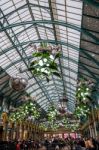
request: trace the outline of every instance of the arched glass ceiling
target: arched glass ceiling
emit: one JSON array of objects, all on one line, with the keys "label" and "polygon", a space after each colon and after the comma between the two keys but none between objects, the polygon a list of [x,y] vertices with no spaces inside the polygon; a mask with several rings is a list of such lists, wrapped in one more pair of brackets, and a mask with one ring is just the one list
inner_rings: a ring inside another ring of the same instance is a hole
[{"label": "arched glass ceiling", "polygon": [[[0,26],[0,66],[11,76],[15,76],[18,72],[18,68],[21,66],[25,72],[23,74],[29,81],[28,87],[26,88],[26,92],[31,94],[32,96],[36,96],[36,100],[39,105],[46,110],[47,110],[49,103],[54,102],[56,106],[59,99],[63,96],[63,92],[65,91],[69,101],[68,104],[68,108],[70,111],[74,110],[75,104],[75,93],[77,84],[78,70],[79,51],[80,43],[81,26],[82,14],[82,9],[83,3],[79,0],[1,0],[0,3],[1,8],[0,11],[0,21],[1,19]],[[61,74],[62,74],[62,78],[60,79],[56,77],[51,77],[50,76],[51,80],[48,84],[45,80],[40,80],[32,75],[31,73],[27,71],[28,67],[28,63],[32,60],[31,55],[33,51],[33,47],[30,46],[31,43],[35,43],[38,45],[42,41],[46,41],[53,44],[58,44],[62,45],[62,56],[58,62]]]},{"label": "arched glass ceiling", "polygon": [[90,36],[86,35],[82,32],[81,38],[80,55],[80,59],[79,64],[82,64],[80,65],[79,66],[79,76],[83,76],[84,78],[89,79],[94,82],[98,92],[99,92],[99,1],[94,2],[92,1],[87,1],[87,3],[84,3],[83,11],[82,28],[87,31],[88,31]]}]

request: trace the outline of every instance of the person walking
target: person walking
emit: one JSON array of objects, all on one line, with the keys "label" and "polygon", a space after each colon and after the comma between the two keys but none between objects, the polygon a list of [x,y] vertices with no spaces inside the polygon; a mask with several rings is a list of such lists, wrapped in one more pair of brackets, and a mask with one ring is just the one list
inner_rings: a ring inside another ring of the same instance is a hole
[{"label": "person walking", "polygon": [[20,142],[17,142],[16,146],[16,150],[20,150]]}]

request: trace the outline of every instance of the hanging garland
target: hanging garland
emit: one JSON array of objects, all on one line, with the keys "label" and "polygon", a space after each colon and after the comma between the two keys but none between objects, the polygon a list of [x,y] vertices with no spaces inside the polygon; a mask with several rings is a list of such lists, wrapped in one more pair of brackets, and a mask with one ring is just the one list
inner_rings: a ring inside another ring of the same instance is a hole
[{"label": "hanging garland", "polygon": [[73,132],[78,130],[79,128],[79,123],[75,123],[73,124],[69,124],[69,129]]},{"label": "hanging garland", "polygon": [[60,56],[60,52],[57,52],[53,54],[52,51],[53,50],[49,47],[48,47],[47,43],[41,43],[41,48],[40,46],[39,51],[36,52],[32,54],[32,55],[34,59],[31,63],[29,67],[29,69],[33,74],[34,75],[42,78],[45,77],[49,83],[49,79],[50,75],[54,75],[60,77],[61,77],[58,69],[58,65],[57,65],[56,61]]},{"label": "hanging garland", "polygon": [[55,122],[49,122],[49,128],[54,131],[55,131],[59,128],[59,124]]},{"label": "hanging garland", "polygon": [[30,116],[31,118],[30,119],[38,119],[40,117],[40,113],[38,109],[37,111],[36,105],[33,103],[29,101],[30,102],[25,103],[24,105],[19,107],[16,112],[11,113],[9,117],[9,120],[15,122],[16,121],[20,121],[25,119],[29,119],[28,117]]},{"label": "hanging garland", "polygon": [[48,128],[45,123],[40,123],[39,126],[42,130],[47,131],[48,129]]},{"label": "hanging garland", "polygon": [[53,105],[49,107],[48,110],[48,128],[53,129],[51,130],[56,130],[61,127],[65,127],[63,128],[68,129],[69,128],[68,125],[68,118],[67,120],[66,116],[61,116],[61,118],[59,117],[59,113],[57,109],[56,109]]},{"label": "hanging garland", "polygon": [[76,94],[76,99],[78,104],[82,102],[85,103],[87,103],[88,99],[88,96],[92,95],[91,94],[91,90],[88,85],[86,81],[82,80],[81,80],[77,89]]},{"label": "hanging garland", "polygon": [[86,117],[89,113],[90,112],[90,108],[86,105],[82,103],[80,103],[76,108],[74,114],[77,118],[80,118],[82,116]]},{"label": "hanging garland", "polygon": [[57,108],[56,110],[55,106],[51,105],[53,106],[49,106],[47,115],[48,117],[48,121],[51,122],[55,121],[56,120],[57,112]]}]

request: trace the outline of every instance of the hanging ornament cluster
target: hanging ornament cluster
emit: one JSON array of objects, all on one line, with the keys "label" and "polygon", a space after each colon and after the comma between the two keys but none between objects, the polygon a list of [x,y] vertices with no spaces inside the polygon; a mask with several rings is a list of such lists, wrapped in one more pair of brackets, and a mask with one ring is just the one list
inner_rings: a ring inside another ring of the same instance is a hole
[{"label": "hanging ornament cluster", "polygon": [[77,90],[76,93],[76,108],[74,113],[76,117],[77,116],[79,118],[83,117],[81,116],[86,117],[87,116],[89,112],[91,107],[91,103],[90,99],[91,99],[92,88],[94,84],[90,81],[87,81],[83,79],[82,78],[78,84]]},{"label": "hanging ornament cluster", "polygon": [[55,119],[56,121],[57,111],[57,110],[54,105],[50,106],[49,106],[47,114],[48,118],[48,121],[52,121],[52,123]]},{"label": "hanging ornament cluster", "polygon": [[38,51],[32,54],[33,58],[33,60],[30,65],[29,67],[29,71],[31,71],[33,75],[43,78],[44,76],[49,83],[49,79],[50,75],[54,75],[60,77],[61,77],[60,74],[58,67],[58,63],[57,65],[56,60],[60,57],[60,53],[59,51],[55,51],[54,55],[52,52],[53,52],[53,48],[47,45],[47,43],[41,43],[40,47],[37,49]]},{"label": "hanging ornament cluster", "polygon": [[47,131],[48,129],[48,128],[45,123],[40,123],[39,126],[42,130]]},{"label": "hanging ornament cluster", "polygon": [[47,123],[42,123],[43,127],[46,127],[46,130],[50,130],[55,131],[61,128],[72,131],[75,131],[79,129],[79,125],[81,125],[77,122],[72,122],[74,123],[70,122],[71,121],[67,119],[69,118],[62,117],[64,118],[61,118],[61,120],[47,121]]},{"label": "hanging ornament cluster", "polygon": [[41,111],[37,110],[36,105],[32,102],[28,101],[30,102],[28,102],[21,106],[14,112],[11,113],[9,117],[9,121],[10,120],[14,122],[17,121],[26,120],[30,119],[30,116],[32,120],[33,119],[34,120],[39,118],[40,116],[40,112]]},{"label": "hanging ornament cluster", "polygon": [[82,103],[78,105],[75,110],[74,115],[78,117],[76,118],[81,118],[82,116],[86,117],[90,112],[90,108],[86,105]]},{"label": "hanging ornament cluster", "polygon": [[49,122],[49,129],[53,131],[55,131],[59,128],[59,124],[56,122]]},{"label": "hanging ornament cluster", "polygon": [[60,52],[61,46],[59,45],[51,45],[46,42],[40,42],[40,45],[38,47],[35,45],[30,44],[31,48],[32,46],[34,50],[38,52],[46,52],[46,51],[52,54],[57,54],[55,53]]},{"label": "hanging ornament cluster", "polygon": [[65,115],[67,112],[67,105],[68,99],[65,94],[64,92],[63,94],[63,98],[59,99],[60,104],[58,109],[59,115]]},{"label": "hanging ornament cluster", "polygon": [[69,124],[69,129],[73,132],[78,130],[80,125],[79,123],[75,123],[73,124]]},{"label": "hanging ornament cluster", "polygon": [[78,85],[77,92],[76,90],[76,95],[77,103],[84,102],[82,103],[87,103],[88,99],[88,96],[92,95],[91,94],[91,88],[90,88],[88,83],[86,81],[82,80],[81,80]]},{"label": "hanging ornament cluster", "polygon": [[[49,107],[48,110],[47,114],[48,118],[47,125],[46,125],[48,129],[52,130],[56,130],[60,128],[61,127],[63,127],[65,129],[69,129],[70,127],[68,125],[69,121],[68,120],[70,119],[65,116],[67,115],[61,115],[60,117],[59,112],[60,111],[56,109],[55,106],[54,107],[53,105]],[[62,112],[63,114],[65,113],[63,112]]]},{"label": "hanging ornament cluster", "polygon": [[9,83],[11,88],[17,91],[21,91],[25,89],[28,84],[28,80],[24,77],[22,75],[19,69],[19,75],[18,73],[15,77],[11,77]]}]

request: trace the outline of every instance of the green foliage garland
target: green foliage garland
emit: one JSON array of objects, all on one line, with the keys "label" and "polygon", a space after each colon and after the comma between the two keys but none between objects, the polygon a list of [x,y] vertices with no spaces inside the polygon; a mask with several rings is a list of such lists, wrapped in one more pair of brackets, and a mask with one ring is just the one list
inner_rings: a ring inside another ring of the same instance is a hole
[{"label": "green foliage garland", "polygon": [[18,108],[17,111],[11,113],[9,117],[9,120],[14,121],[12,122],[19,121],[26,119],[30,116],[35,119],[38,119],[40,115],[40,113],[38,109],[37,111],[36,105],[30,101],[28,101],[28,102]]},{"label": "green foliage garland", "polygon": [[87,83],[82,80],[80,83],[79,87],[77,89],[76,94],[76,98],[78,103],[82,102],[84,103],[88,102],[87,101],[89,95],[90,97],[91,91],[87,84],[85,84]]},{"label": "green foliage garland", "polygon": [[51,52],[47,50],[47,45],[48,44],[44,43],[45,44],[41,43],[41,47],[42,51],[39,51],[32,54],[32,55],[34,59],[31,63],[29,67],[29,69],[33,74],[34,75],[35,75],[42,78],[43,77],[45,77],[49,83],[49,77],[50,75],[54,75],[58,77],[61,77],[59,72],[57,63],[56,62],[56,58],[57,60],[60,56],[60,52],[55,53],[57,54],[52,54]]},{"label": "green foliage garland", "polygon": [[77,116],[79,118],[83,116],[85,116],[85,117],[89,114],[90,108],[86,105],[82,103],[80,104],[76,107],[76,108],[74,113],[76,117]]}]

